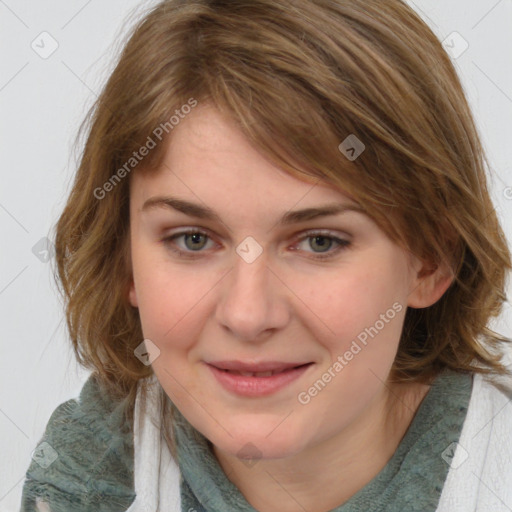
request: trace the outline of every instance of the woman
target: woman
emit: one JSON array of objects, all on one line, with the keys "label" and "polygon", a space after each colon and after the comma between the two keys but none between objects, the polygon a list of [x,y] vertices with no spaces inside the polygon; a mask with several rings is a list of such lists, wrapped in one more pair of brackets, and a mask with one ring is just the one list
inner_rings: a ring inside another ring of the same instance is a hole
[{"label": "woman", "polygon": [[483,151],[458,77],[440,42],[414,12],[401,1],[168,1],[159,2],[137,26],[91,115],[90,130],[74,186],[57,227],[57,262],[67,304],[68,325],[78,360],[93,372],[78,401],[67,401],[54,412],[25,482],[22,510],[121,510],[232,511],[507,510],[512,507],[510,458],[510,377],[500,357],[507,340],[486,326],[500,311],[511,257],[488,194]]}]

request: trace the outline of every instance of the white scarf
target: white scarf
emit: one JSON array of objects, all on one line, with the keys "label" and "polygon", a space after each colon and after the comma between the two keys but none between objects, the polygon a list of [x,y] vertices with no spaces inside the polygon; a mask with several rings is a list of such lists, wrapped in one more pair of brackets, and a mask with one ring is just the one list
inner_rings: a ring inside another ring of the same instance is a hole
[{"label": "white scarf", "polygon": [[[512,387],[509,379],[494,379],[508,388],[508,397],[480,374],[475,374],[474,379],[473,390],[463,428],[439,502],[437,512],[512,512]],[[440,453],[446,448],[440,447]]]},{"label": "white scarf", "polygon": [[[509,398],[479,374],[475,374],[472,393],[467,414],[440,499],[437,512],[512,512],[512,404]],[[149,408],[145,414],[141,409],[138,392],[136,402],[134,432],[134,466],[136,499],[126,512],[181,512],[180,485],[180,474],[178,466],[172,457],[166,442],[162,437],[159,423],[160,413],[160,402],[157,398],[161,386],[153,374],[148,400]],[[441,456],[447,447],[435,447]],[[507,385],[512,390],[509,381]]]},{"label": "white scarf", "polygon": [[161,406],[159,395],[161,387],[155,375],[149,378],[150,384],[147,397],[147,409],[143,410],[141,405],[139,388],[136,399],[134,421],[134,483],[136,498],[127,512],[181,512],[180,483],[180,476],[179,467],[170,452],[167,444],[161,434],[160,422]]}]

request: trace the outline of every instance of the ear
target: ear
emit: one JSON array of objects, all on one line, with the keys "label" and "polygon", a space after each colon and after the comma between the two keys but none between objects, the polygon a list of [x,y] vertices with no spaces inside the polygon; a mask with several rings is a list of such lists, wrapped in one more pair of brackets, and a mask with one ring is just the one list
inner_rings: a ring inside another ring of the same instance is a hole
[{"label": "ear", "polygon": [[137,298],[135,287],[133,277],[131,277],[130,280],[128,295],[129,301],[132,306],[137,308],[138,307],[138,303]]},{"label": "ear", "polygon": [[413,256],[414,261],[411,267],[412,278],[410,291],[407,305],[412,308],[425,308],[430,306],[437,302],[443,295],[452,283],[454,278],[454,274],[447,263],[439,264],[433,264],[422,261]]},{"label": "ear", "polygon": [[138,304],[134,281],[133,275],[133,271],[131,249],[131,232],[132,231],[128,230],[128,234],[125,240],[125,244],[124,248],[125,254],[125,267],[126,275],[129,276],[128,283],[128,287],[127,296],[131,306],[137,308]]}]

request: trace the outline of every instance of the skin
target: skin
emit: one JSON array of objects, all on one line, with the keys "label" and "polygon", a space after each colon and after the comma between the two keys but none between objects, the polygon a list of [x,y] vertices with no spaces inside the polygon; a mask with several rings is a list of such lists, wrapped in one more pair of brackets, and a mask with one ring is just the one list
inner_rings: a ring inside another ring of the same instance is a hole
[{"label": "skin", "polygon": [[[213,443],[215,455],[227,475],[254,508],[262,512],[306,510],[324,512],[342,504],[378,474],[392,456],[430,386],[389,383],[389,374],[397,349],[407,307],[425,308],[440,299],[452,279],[441,267],[432,272],[423,263],[393,243],[368,215],[352,211],[281,227],[276,222],[287,211],[334,203],[355,204],[352,198],[330,185],[299,180],[274,166],[251,146],[236,126],[207,104],[198,107],[174,128],[162,167],[154,174],[133,173],[130,186],[130,227],[133,282],[128,295],[131,304],[139,309],[144,336],[158,346],[160,353],[152,365],[160,384],[188,421]],[[273,395],[262,397],[241,397],[224,390],[203,361],[235,359],[252,362],[264,360],[314,362],[305,374]],[[307,404],[298,403],[298,393],[305,391],[347,351],[355,338],[396,303],[404,306],[366,346]],[[141,208],[149,198],[171,196],[212,208],[222,221],[198,219],[168,207]],[[346,248],[328,244],[331,258],[316,261],[315,256],[325,254],[305,233],[312,230],[328,230],[330,236],[351,242]],[[261,255],[249,264],[236,253],[237,246],[249,235],[264,249]],[[168,239],[185,228],[205,229],[209,236],[187,242],[184,236]],[[250,441],[260,452],[253,465],[239,459],[237,455]],[[173,252],[177,248],[193,258]]]}]

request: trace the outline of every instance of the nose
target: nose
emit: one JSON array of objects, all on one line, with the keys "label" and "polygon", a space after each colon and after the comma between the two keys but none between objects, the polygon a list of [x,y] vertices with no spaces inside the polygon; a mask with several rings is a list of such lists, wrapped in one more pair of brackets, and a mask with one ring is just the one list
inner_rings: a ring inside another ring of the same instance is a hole
[{"label": "nose", "polygon": [[234,258],[234,267],[222,282],[219,301],[216,308],[216,319],[222,327],[240,340],[255,343],[262,342],[272,333],[286,326],[290,318],[290,309],[291,305],[287,297],[288,289],[279,277],[277,272],[270,267],[265,251],[256,260],[249,263],[235,253]]}]

